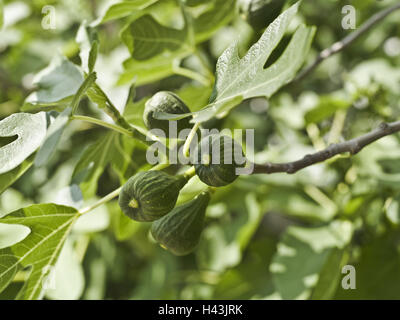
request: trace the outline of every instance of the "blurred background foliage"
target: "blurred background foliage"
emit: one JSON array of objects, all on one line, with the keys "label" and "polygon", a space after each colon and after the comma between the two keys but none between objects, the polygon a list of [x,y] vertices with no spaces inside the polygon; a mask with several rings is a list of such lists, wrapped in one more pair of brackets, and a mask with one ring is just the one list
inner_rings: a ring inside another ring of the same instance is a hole
[{"label": "blurred background foliage", "polygon": [[[46,298],[53,299],[357,299],[400,299],[400,169],[400,142],[397,134],[375,142],[353,157],[341,156],[303,170],[294,175],[281,174],[242,176],[233,184],[218,190],[207,212],[206,227],[197,251],[185,257],[176,257],[159,247],[149,236],[149,224],[133,222],[122,214],[115,200],[80,218],[62,251],[56,270],[56,289],[47,291]],[[342,52],[326,61],[304,80],[284,87],[270,99],[258,98],[245,101],[225,118],[206,123],[211,127],[224,128],[255,129],[255,162],[281,162],[295,160],[310,152],[370,131],[381,122],[398,120],[400,109],[400,12],[396,12]],[[84,21],[96,26],[100,47],[96,69],[98,82],[121,111],[127,100],[130,85],[136,81],[136,96],[127,105],[124,113],[130,122],[143,127],[141,115],[146,99],[159,90],[176,91],[193,110],[204,107],[211,92],[211,86],[203,86],[170,70],[171,56],[159,56],[136,60],[129,47],[129,26],[139,13],[123,8],[114,16],[104,14],[117,1],[97,0],[48,0],[4,1],[4,27],[0,34],[0,119],[30,106],[28,97],[35,89],[33,78],[59,53],[78,65],[81,61],[78,31]],[[78,206],[104,196],[122,184],[139,169],[147,168],[144,146],[101,128],[78,122],[71,122],[65,131],[56,153],[47,166],[28,170],[15,184],[0,195],[0,212],[4,214],[32,203],[51,202],[71,204]],[[319,1],[304,0],[297,18],[318,28],[307,63],[322,50],[352,32],[341,27],[342,7],[351,3],[356,9],[358,26],[376,12],[396,2],[387,0]],[[252,29],[233,6],[219,18],[221,23],[208,34],[198,30],[202,38],[198,45],[199,52],[213,71],[218,57],[229,44],[239,39],[242,55],[258,38],[262,31]],[[81,154],[97,148],[96,156],[107,154],[110,158],[101,163],[89,179],[79,185],[70,182]],[[178,27],[184,22],[176,1],[162,0],[146,9],[160,24]],[[342,267],[348,263],[356,267],[356,290],[342,290]],[[52,5],[56,10],[56,30],[43,30],[41,23],[43,18],[42,7]],[[194,178],[183,190],[179,202],[185,202],[205,186]],[[24,280],[24,272],[19,272],[10,287],[0,294],[1,299],[13,298]],[[86,113],[106,119],[87,98],[79,107]],[[182,64],[203,73],[196,57],[188,55]],[[200,12],[213,1],[189,1],[191,10]]]}]

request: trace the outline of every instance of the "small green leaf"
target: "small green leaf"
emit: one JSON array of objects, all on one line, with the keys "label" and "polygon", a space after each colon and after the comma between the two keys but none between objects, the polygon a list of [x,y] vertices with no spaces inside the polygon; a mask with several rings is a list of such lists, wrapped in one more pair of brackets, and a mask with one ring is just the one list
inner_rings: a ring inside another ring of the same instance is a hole
[{"label": "small green leaf", "polygon": [[37,74],[34,79],[34,84],[38,85],[38,90],[29,95],[25,101],[24,111],[35,107],[42,107],[50,106],[54,104],[64,104],[70,101],[70,99],[78,90],[84,79],[82,74],[78,67],[64,57],[60,56],[55,56],[50,65]]},{"label": "small green leaf", "polygon": [[[361,256],[359,260],[353,264],[356,272],[352,274],[355,276],[356,290],[347,290],[339,285],[334,299],[363,300],[377,300],[381,299],[388,300],[395,300],[400,299],[400,258],[398,244],[399,237],[398,230],[391,230],[377,237],[372,241],[360,248],[361,250]],[[341,279],[345,281],[344,277],[350,273],[346,272],[341,275]]]},{"label": "small green leaf", "polygon": [[38,151],[36,155],[34,163],[36,167],[40,167],[46,164],[54,153],[61,137],[65,127],[69,120],[69,117],[71,113],[71,108],[67,108],[60,114],[59,114],[49,127],[45,138],[44,142]]},{"label": "small green leaf", "polygon": [[19,299],[40,299],[44,293],[44,284],[48,273],[55,264],[67,236],[78,213],[76,209],[69,207],[52,204],[38,204],[17,210],[0,219],[1,223],[24,225],[30,228],[31,232],[25,239],[9,248],[0,250],[0,290],[1,291],[10,283],[18,269],[23,268],[32,267],[29,276],[24,286],[18,295]]},{"label": "small green leaf", "polygon": [[0,223],[0,249],[6,248],[11,246],[21,241],[26,238],[29,234],[31,229],[23,225],[11,225]]},{"label": "small green leaf", "polygon": [[16,168],[38,148],[42,143],[46,135],[47,125],[46,115],[43,111],[36,114],[20,113],[16,113],[0,121],[0,137],[12,137],[16,135],[18,136],[16,140],[0,148],[0,174],[7,172]]}]

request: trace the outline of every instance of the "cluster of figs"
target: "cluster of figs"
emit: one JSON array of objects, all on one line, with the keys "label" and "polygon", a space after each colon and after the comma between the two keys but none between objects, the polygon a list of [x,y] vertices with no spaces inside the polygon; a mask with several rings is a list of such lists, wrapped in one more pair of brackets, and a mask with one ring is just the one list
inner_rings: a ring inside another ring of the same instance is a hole
[{"label": "cluster of figs", "polygon": [[[159,170],[153,170],[135,173],[123,186],[119,198],[119,205],[123,213],[133,220],[143,222],[152,222],[151,231],[152,236],[162,247],[179,256],[191,253],[198,244],[204,224],[206,209],[209,203],[211,188],[198,194],[195,198],[181,205],[175,206],[181,190],[195,173],[201,181],[211,187],[220,187],[232,183],[237,177],[236,168],[242,167],[246,164],[238,164],[234,156],[232,161],[224,161],[223,157],[228,148],[237,148],[237,142],[225,135],[211,134],[201,139],[193,153],[204,158],[203,146],[207,145],[207,150],[212,150],[215,145],[219,150],[219,161],[213,161],[213,153],[208,154],[208,161],[195,161],[193,174],[183,174],[171,175]],[[174,93],[166,91],[162,91],[157,93],[146,102],[143,119],[149,130],[160,129],[167,132],[169,125],[168,120],[160,120],[155,118],[155,112],[163,112],[171,114],[185,114],[191,112],[186,104]],[[188,118],[178,119],[178,130],[189,128],[193,126]],[[242,148],[239,144],[240,152],[243,156]]]}]

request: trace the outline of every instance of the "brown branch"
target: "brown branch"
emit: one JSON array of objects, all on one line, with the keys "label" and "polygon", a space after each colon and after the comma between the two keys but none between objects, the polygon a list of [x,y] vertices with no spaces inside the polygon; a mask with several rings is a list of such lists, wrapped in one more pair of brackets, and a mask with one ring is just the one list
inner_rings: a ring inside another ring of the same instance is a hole
[{"label": "brown branch", "polygon": [[330,47],[320,52],[315,61],[311,64],[302,70],[294,80],[296,82],[302,79],[310,73],[322,62],[326,59],[341,51],[348,46],[353,42],[380,22],[387,16],[400,8],[400,2],[388,8],[384,9],[379,12],[375,14],[370,18],[355,31],[350,34],[341,40],[335,43]]},{"label": "brown branch", "polygon": [[342,153],[348,152],[352,155],[356,154],[366,146],[381,138],[400,131],[400,121],[389,123],[383,123],[376,129],[362,136],[340,143],[332,144],[325,149],[312,154],[308,154],[301,159],[293,162],[283,163],[277,163],[255,164],[253,174],[268,174],[272,173],[285,172],[289,174],[293,174],[302,169],[317,163],[322,162],[335,156]]}]

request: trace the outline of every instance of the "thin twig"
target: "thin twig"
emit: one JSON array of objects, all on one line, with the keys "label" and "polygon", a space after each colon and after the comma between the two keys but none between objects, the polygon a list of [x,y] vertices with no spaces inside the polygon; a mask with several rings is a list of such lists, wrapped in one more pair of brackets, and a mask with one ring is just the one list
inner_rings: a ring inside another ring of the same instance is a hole
[{"label": "thin twig", "polygon": [[400,2],[394,5],[379,12],[375,14],[370,18],[356,30],[341,40],[335,43],[330,47],[320,52],[315,61],[300,72],[294,80],[294,82],[298,81],[302,79],[314,70],[321,62],[335,54],[341,51],[380,22],[387,16],[400,8]]},{"label": "thin twig", "polygon": [[348,152],[352,155],[356,154],[366,146],[381,138],[400,131],[400,121],[389,123],[383,123],[376,129],[362,136],[340,143],[330,145],[325,149],[312,154],[308,154],[301,159],[293,162],[283,163],[277,163],[255,164],[253,174],[268,174],[272,173],[285,172],[289,174],[293,174],[302,169],[317,163],[322,162],[335,156],[342,153]]}]

